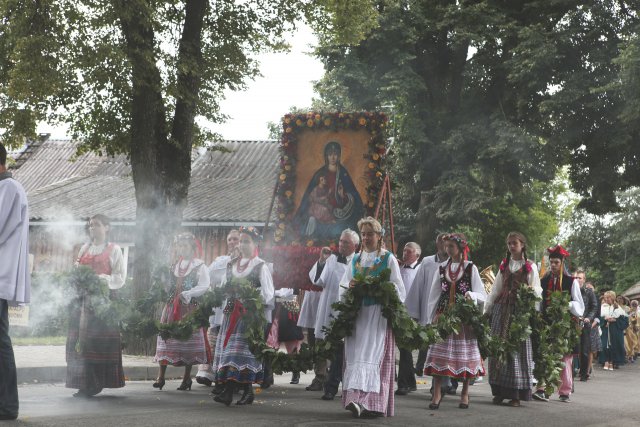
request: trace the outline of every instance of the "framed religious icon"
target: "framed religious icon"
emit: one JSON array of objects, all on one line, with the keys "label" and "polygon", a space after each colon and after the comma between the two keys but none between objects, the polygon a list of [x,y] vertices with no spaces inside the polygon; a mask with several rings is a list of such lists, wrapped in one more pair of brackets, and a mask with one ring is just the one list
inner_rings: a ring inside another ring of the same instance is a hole
[{"label": "framed religious icon", "polygon": [[389,119],[382,113],[361,112],[357,113],[323,113],[289,114],[282,119],[283,131],[277,193],[277,223],[274,237],[276,244],[315,247],[336,244],[342,231],[348,227],[356,231],[358,220],[373,213],[384,179],[384,165],[386,150],[385,129]]}]

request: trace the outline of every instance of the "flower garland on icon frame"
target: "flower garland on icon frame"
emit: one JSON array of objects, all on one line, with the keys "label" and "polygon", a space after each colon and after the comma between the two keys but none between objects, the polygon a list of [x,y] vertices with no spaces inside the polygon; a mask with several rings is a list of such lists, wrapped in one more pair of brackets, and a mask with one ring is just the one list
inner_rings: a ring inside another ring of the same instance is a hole
[{"label": "flower garland on icon frame", "polygon": [[[287,227],[294,213],[294,193],[296,185],[296,167],[299,136],[303,131],[312,130],[329,130],[333,131],[348,130],[367,130],[371,136],[368,143],[368,152],[364,155],[368,162],[364,175],[367,179],[367,199],[364,203],[368,215],[372,215],[382,188],[385,174],[386,146],[385,132],[388,125],[388,118],[384,113],[376,112],[355,112],[351,113],[337,112],[330,113],[316,112],[311,112],[300,114],[286,114],[282,120],[283,131],[280,146],[280,167],[276,192],[277,202],[277,215],[274,239],[277,244],[287,243]],[[312,239],[304,243],[308,246],[318,245]]]}]

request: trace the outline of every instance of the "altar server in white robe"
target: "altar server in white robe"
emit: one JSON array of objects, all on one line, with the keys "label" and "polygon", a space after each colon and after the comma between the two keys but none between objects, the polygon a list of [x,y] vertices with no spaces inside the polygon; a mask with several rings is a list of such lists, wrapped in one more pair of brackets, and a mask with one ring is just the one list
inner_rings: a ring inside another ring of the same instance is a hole
[{"label": "altar server in white robe", "polygon": [[[395,338],[378,302],[370,298],[365,298],[361,307],[351,335],[345,338],[345,368],[343,382],[343,395],[342,399],[345,409],[352,411],[355,417],[394,416],[394,408]],[[358,227],[362,241],[362,250],[355,255],[341,282],[341,286],[349,287],[358,286],[353,279],[356,273],[372,276],[378,276],[387,268],[391,269],[390,281],[394,283],[399,299],[405,301],[405,288],[400,273],[398,262],[391,252],[382,249],[382,227],[376,219],[368,217],[358,221]]]},{"label": "altar server in white robe", "polygon": [[27,198],[22,185],[12,178],[6,167],[7,152],[4,146],[0,143],[0,420],[12,420],[17,418],[19,408],[17,382],[17,373],[12,345],[9,335],[8,307],[30,302],[30,280],[28,254],[28,236],[29,222]]},{"label": "altar server in white robe", "polygon": [[[428,324],[427,311],[431,286],[435,274],[436,276],[440,264],[444,262],[449,258],[446,252],[443,238],[446,233],[439,233],[435,242],[437,251],[436,254],[424,257],[421,262],[417,270],[412,284],[407,291],[407,296],[405,302],[408,314],[422,325]],[[427,349],[420,349],[415,369],[417,375],[422,376],[427,353]]]},{"label": "altar server in white robe", "polygon": [[[346,229],[341,233],[337,254],[331,254],[329,248],[324,248],[319,260],[314,265],[310,271],[309,276],[313,284],[323,288],[319,302],[314,333],[316,339],[321,340],[325,338],[324,328],[328,328],[334,318],[339,314],[332,308],[332,304],[340,300],[340,282],[350,264],[360,240],[358,233],[350,229]],[[344,347],[340,346],[336,351],[332,359],[328,378],[324,383],[324,391],[323,400],[332,400],[337,393],[342,377]]]},{"label": "altar server in white robe", "polygon": [[[309,289],[304,291],[304,296],[298,319],[297,326],[307,330],[307,340],[310,348],[315,348],[315,337],[314,330],[317,318],[319,302],[323,291],[316,289]],[[323,384],[326,378],[327,372],[327,366],[326,361],[317,361],[314,366],[315,377],[310,385],[306,387],[306,391],[318,391],[322,390]]]},{"label": "altar server in white robe", "polygon": [[[398,368],[396,395],[407,395],[409,392],[417,390],[415,374],[413,363],[412,350],[399,348],[400,358]],[[419,260],[421,253],[421,247],[415,242],[407,242],[403,248],[402,261],[400,268],[401,275],[405,286],[406,293],[409,294],[419,266]],[[405,299],[405,306],[407,302]]]}]

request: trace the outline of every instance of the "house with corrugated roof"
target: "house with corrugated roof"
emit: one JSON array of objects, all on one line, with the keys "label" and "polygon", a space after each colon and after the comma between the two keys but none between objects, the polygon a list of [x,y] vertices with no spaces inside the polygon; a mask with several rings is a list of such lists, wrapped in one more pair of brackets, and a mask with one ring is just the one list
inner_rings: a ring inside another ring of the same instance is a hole
[{"label": "house with corrugated roof", "polygon": [[[30,251],[34,256],[34,270],[64,270],[71,267],[80,245],[87,240],[84,228],[89,217],[98,213],[106,214],[112,221],[110,240],[122,246],[130,266],[134,255],[132,236],[136,218],[136,202],[130,164],[126,156],[101,156],[95,153],[87,153],[76,156],[77,143],[71,140],[59,140],[42,138],[12,153],[16,161],[12,167],[13,176],[26,188],[30,206]],[[225,141],[219,144],[227,149],[223,151],[202,149],[194,150],[192,157],[191,183],[182,225],[200,239],[207,263],[226,250],[226,236],[230,229],[243,225],[264,226],[270,211],[278,171],[279,146],[276,141],[264,140],[260,141]]]}]

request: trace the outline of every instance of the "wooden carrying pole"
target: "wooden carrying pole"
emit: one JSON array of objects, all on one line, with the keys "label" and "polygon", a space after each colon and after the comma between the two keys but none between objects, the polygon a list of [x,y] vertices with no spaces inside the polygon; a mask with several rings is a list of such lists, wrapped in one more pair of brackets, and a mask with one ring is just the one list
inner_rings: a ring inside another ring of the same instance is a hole
[{"label": "wooden carrying pole", "polygon": [[[389,174],[386,174],[383,183],[381,191],[379,195],[374,217],[382,223],[383,227],[386,220],[386,215],[388,212],[389,220],[389,224],[391,243],[391,252],[396,252],[395,241],[394,228],[393,211],[391,189]],[[380,212],[382,208],[382,217],[380,220]],[[385,211],[385,205],[387,209]]]}]

